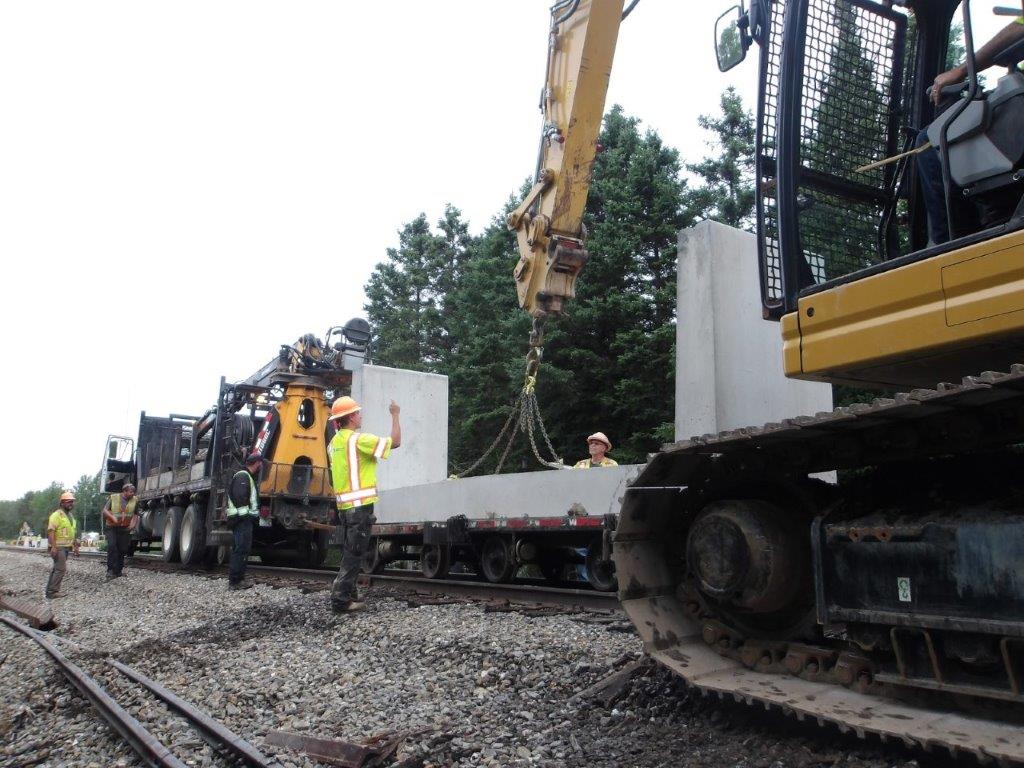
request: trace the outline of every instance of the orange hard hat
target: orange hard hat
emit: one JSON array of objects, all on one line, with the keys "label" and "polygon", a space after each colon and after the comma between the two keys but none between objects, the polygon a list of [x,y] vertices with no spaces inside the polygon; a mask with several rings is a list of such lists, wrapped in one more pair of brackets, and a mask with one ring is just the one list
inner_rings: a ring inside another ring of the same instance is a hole
[{"label": "orange hard hat", "polygon": [[60,498],[60,502],[69,501],[75,501],[76,498],[73,492],[66,491],[61,494]]},{"label": "orange hard hat", "polygon": [[612,446],[607,436],[602,432],[596,432],[587,437],[587,443],[594,441],[603,442],[606,446],[608,451],[612,450]]},{"label": "orange hard hat", "polygon": [[331,413],[330,420],[338,419],[361,410],[361,406],[351,397],[347,396],[343,396],[334,401],[331,408]]}]

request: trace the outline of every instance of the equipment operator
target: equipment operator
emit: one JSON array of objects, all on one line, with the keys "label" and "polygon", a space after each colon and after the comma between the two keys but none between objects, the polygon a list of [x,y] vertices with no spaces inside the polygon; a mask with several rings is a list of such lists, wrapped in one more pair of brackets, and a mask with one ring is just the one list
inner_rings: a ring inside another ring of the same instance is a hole
[{"label": "equipment operator", "polygon": [[362,424],[362,408],[352,397],[344,396],[333,402],[330,419],[338,429],[328,449],[339,524],[341,531],[342,560],[331,594],[333,613],[344,613],[359,610],[365,607],[356,594],[356,580],[366,557],[374,521],[374,505],[378,498],[376,475],[378,461],[389,457],[391,451],[401,445],[400,408],[393,400],[388,408],[392,419],[390,436],[382,437],[358,431]]},{"label": "equipment operator", "polygon": [[616,461],[605,455],[612,450],[612,446],[608,437],[602,432],[596,432],[587,438],[587,445],[590,458],[579,461],[574,465],[573,469],[618,466]]},{"label": "equipment operator", "polygon": [[47,527],[48,550],[53,562],[53,567],[46,586],[45,596],[49,599],[63,597],[66,593],[59,591],[66,571],[67,554],[70,549],[77,557],[79,549],[79,541],[77,537],[77,523],[72,512],[75,502],[75,494],[66,491],[60,495],[59,506],[49,517]]},{"label": "equipment operator", "polygon": [[106,526],[107,554],[107,564],[106,581],[122,576],[124,560],[131,547],[131,533],[138,525],[138,516],[136,511],[137,501],[135,497],[136,488],[132,483],[126,483],[119,493],[111,494],[102,511],[102,515]]},{"label": "equipment operator", "polygon": [[[941,159],[937,148],[932,147],[920,153],[917,158],[917,165],[928,221],[929,246],[949,242],[949,235]],[[1005,49],[1024,38],[1024,2],[1022,2],[1022,15],[1001,30],[974,54],[978,73],[993,66],[993,59]],[[962,63],[936,76],[931,89],[930,97],[933,104],[938,108],[943,98],[942,89],[963,82],[968,76],[967,63]],[[955,196],[953,203],[953,211],[955,220],[976,218],[973,211],[967,210],[964,201]],[[929,141],[926,127],[918,135],[916,146],[921,147]],[[987,225],[983,218],[973,229]]]},{"label": "equipment operator", "polygon": [[242,590],[255,586],[252,582],[245,579],[247,559],[252,547],[253,533],[253,524],[259,514],[258,478],[263,464],[263,458],[260,454],[252,453],[245,459],[245,468],[235,473],[229,486],[226,516],[228,524],[232,528],[233,540],[229,569],[229,590]]}]

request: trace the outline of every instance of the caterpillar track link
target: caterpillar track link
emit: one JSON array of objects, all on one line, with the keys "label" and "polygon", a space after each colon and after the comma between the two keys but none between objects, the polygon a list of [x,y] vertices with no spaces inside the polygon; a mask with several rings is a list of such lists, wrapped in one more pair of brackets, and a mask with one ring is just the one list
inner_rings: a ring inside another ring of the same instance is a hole
[{"label": "caterpillar track link", "polygon": [[[703,693],[763,707],[848,732],[958,757],[971,754],[982,764],[1024,766],[1024,729],[1019,722],[1024,705],[1024,617],[1014,614],[997,623],[984,616],[971,623],[953,614],[896,620],[875,648],[853,630],[860,624],[840,620],[822,582],[822,558],[810,542],[825,541],[822,531],[847,493],[847,483],[837,486],[807,479],[808,474],[863,468],[865,475],[942,461],[951,466],[997,458],[1023,477],[1024,461],[1009,447],[1024,441],[1024,365],[1015,365],[1007,372],[987,372],[961,381],[756,427],[697,437],[663,446],[625,493],[613,550],[623,605],[650,655]],[[943,651],[956,653],[952,629],[988,642],[997,649],[981,683],[945,676]],[[739,547],[720,529],[748,525],[738,518],[771,508],[784,510],[796,523],[753,537],[764,546]],[[739,560],[749,572],[761,558],[770,566],[756,586],[763,591],[735,611],[728,600],[743,601],[744,591],[719,600],[708,590],[732,578]],[[851,541],[863,539],[885,542],[908,526],[902,517],[903,529],[880,520],[867,525],[840,521],[838,530]],[[903,644],[908,636],[920,645],[925,671],[908,662]],[[918,497],[937,496],[932,487],[914,487],[915,473],[905,480]],[[911,519],[918,532],[931,520]],[[966,633],[975,624],[992,635]],[[779,488],[793,488],[789,498]]]}]

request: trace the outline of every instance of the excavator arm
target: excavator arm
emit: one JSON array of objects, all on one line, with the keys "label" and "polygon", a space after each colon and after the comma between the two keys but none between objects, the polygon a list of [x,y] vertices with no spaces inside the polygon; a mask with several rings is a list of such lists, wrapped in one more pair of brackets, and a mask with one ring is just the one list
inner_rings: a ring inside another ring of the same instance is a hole
[{"label": "excavator arm", "polygon": [[535,319],[535,332],[531,345],[539,346],[541,325],[548,316],[561,314],[565,301],[575,296],[575,281],[587,260],[583,219],[596,152],[615,46],[623,13],[623,0],[561,0],[552,7],[546,74],[540,105],[544,116],[535,182],[523,201],[507,218],[508,227],[516,232],[520,256],[514,272],[520,306]]}]

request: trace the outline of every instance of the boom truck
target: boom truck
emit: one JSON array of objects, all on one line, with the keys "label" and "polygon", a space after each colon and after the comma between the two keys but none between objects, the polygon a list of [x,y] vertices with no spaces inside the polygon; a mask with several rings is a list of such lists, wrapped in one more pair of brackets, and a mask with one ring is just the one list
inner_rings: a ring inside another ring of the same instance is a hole
[{"label": "boom truck", "polygon": [[[969,0],[961,2],[967,78],[943,94],[947,102],[934,109],[927,88],[945,67],[957,0],[758,0],[727,10],[716,26],[716,51],[723,71],[741,61],[754,41],[760,46],[756,163],[759,269],[764,319],[778,321],[783,341],[783,371],[790,377],[885,391],[873,401],[664,445],[625,492],[612,550],[622,603],[652,657],[701,690],[855,731],[1008,765],[1024,763],[1024,508],[1024,259],[1024,72],[1024,40],[990,57],[1005,72],[987,92],[979,82]],[[534,186],[507,221],[518,237],[520,257],[514,273],[520,304],[534,319],[526,370],[537,373],[545,321],[560,314],[588,257],[582,218],[620,21],[631,11],[621,0],[561,0],[552,7],[540,153]],[[941,192],[950,229],[948,242],[929,242],[923,169],[912,155],[881,164],[919,146],[924,128],[941,164]],[[813,473],[839,471],[835,485],[812,478]]]},{"label": "boom truck", "polygon": [[335,429],[328,420],[332,399],[350,392],[353,372],[363,365],[370,339],[369,324],[358,318],[328,330],[323,340],[309,333],[290,345],[283,345],[275,358],[244,380],[231,384],[221,377],[216,404],[199,418],[175,413],[163,418],[141,413],[138,437],[109,436],[101,473],[101,491],[118,492],[128,481],[136,485],[140,523],[132,538],[136,546],[146,548],[159,541],[164,561],[194,564],[226,561],[233,538],[225,516],[229,483],[249,452],[259,453],[265,459],[259,480],[260,522],[254,529],[253,551],[263,562],[317,567],[324,562],[331,532],[307,528],[306,520],[328,524],[336,507],[326,451]]}]

